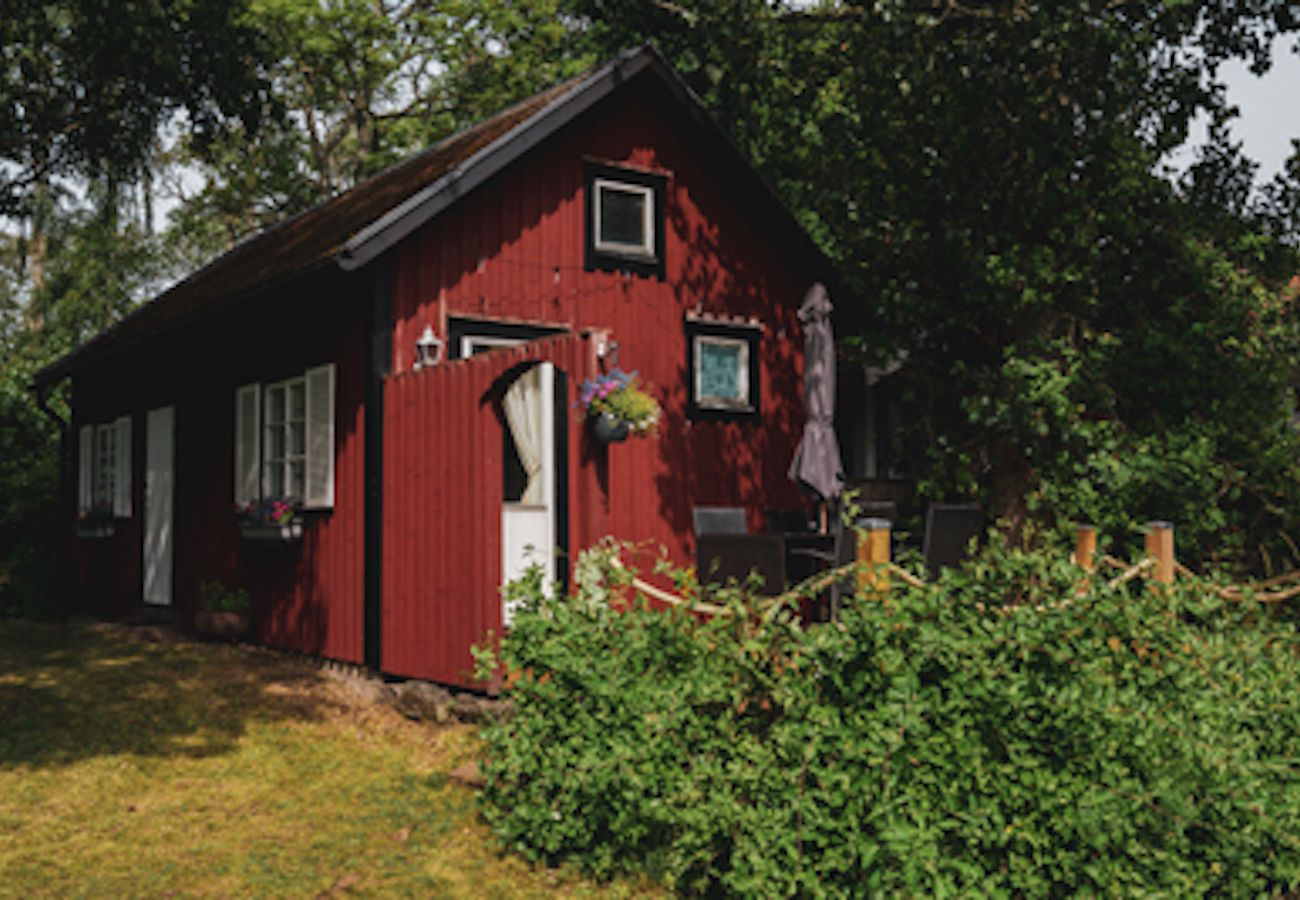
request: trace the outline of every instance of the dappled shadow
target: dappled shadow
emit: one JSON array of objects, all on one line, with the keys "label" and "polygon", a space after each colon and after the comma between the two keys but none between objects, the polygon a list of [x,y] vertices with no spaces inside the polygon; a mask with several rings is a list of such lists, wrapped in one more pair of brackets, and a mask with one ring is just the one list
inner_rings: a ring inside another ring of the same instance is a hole
[{"label": "dappled shadow", "polygon": [[757,324],[762,329],[758,344],[762,364],[757,396],[758,416],[727,421],[690,421],[687,410],[692,373],[688,372],[685,352],[676,366],[672,403],[666,404],[659,428],[661,465],[657,481],[661,514],[679,534],[692,534],[691,508],[695,505],[740,505],[751,512],[750,530],[761,526],[757,518],[762,509],[803,509],[808,503],[786,473],[804,423],[800,373],[803,341],[796,314],[804,292],[820,274],[777,238],[776,229],[760,209],[747,219],[746,192],[754,188],[741,176],[728,194],[699,176],[693,184],[677,186],[675,199],[667,208],[668,225],[681,243],[682,258],[674,272],[672,287],[679,309]]},{"label": "dappled shadow", "polygon": [[336,706],[312,689],[324,677],[305,662],[239,646],[203,645],[176,640],[160,640],[149,632],[104,625],[51,625],[0,621],[0,766],[60,766],[99,756],[119,755],[202,758],[231,752],[253,723],[320,719]]}]

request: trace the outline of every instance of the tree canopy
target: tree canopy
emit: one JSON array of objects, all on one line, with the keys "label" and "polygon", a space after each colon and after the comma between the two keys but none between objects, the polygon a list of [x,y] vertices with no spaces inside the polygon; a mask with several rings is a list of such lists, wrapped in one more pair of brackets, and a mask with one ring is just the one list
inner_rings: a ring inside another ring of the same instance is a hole
[{"label": "tree canopy", "polygon": [[[1217,4],[891,2],[861,8],[835,4],[793,9],[740,0],[678,4],[595,2],[584,4],[594,38],[613,48],[652,35],[773,181],[843,271],[869,325],[846,341],[865,362],[908,359],[892,385],[902,410],[895,439],[925,493],[981,499],[1016,534],[1030,521],[1090,520],[1123,531],[1143,518],[1175,518],[1198,553],[1260,562],[1262,533],[1293,527],[1290,414],[1294,327],[1295,222],[1283,212],[1295,198],[1294,168],[1263,191],[1250,190],[1252,169],[1223,128],[1233,113],[1216,73],[1227,58],[1266,68],[1273,37],[1296,29],[1296,8],[1290,3]],[[1175,177],[1163,160],[1186,140],[1195,116],[1208,115],[1213,139],[1187,173]]]}]

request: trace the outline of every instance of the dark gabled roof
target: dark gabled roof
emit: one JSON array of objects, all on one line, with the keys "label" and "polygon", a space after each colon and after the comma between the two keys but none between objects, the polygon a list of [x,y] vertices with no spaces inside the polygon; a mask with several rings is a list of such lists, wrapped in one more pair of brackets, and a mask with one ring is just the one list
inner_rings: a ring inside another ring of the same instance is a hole
[{"label": "dark gabled roof", "polygon": [[253,236],[185,278],[104,331],[40,371],[35,384],[46,385],[86,365],[191,320],[204,313],[333,263],[347,271],[361,268],[642,71],[651,71],[680,103],[695,124],[707,129],[714,142],[762,187],[762,196],[815,259],[825,260],[774,193],[704,109],[696,96],[652,46],[625,52],[608,63],[552,87],[457,134],[306,211]]}]

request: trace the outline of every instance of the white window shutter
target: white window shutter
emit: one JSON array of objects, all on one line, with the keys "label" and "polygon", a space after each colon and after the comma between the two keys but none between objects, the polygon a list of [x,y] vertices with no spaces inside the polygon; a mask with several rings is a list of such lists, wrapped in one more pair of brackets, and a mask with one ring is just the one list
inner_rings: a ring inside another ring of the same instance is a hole
[{"label": "white window shutter", "polygon": [[94,484],[95,430],[93,425],[84,425],[79,429],[78,488],[78,509],[80,513],[88,513],[93,506]]},{"label": "white window shutter", "polygon": [[259,496],[260,444],[260,386],[256,383],[240,386],[236,392],[234,499],[236,504],[244,505],[256,501]]},{"label": "white window shutter", "polygon": [[334,429],[335,365],[329,364],[306,371],[306,469],[305,506],[310,509],[331,508],[334,504]]},{"label": "white window shutter", "polygon": [[113,513],[115,517],[128,518],[132,515],[132,482],[131,417],[123,416],[113,421],[116,432],[114,495],[113,500]]}]

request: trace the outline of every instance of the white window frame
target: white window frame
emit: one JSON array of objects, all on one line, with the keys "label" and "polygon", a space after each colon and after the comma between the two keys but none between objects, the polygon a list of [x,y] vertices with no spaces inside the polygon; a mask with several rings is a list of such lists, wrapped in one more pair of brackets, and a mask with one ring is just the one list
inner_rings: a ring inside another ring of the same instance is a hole
[{"label": "white window frame", "polygon": [[112,423],[95,425],[94,456],[92,466],[93,476],[92,509],[101,510],[111,510],[116,492],[116,479],[118,472],[117,439],[117,429]]},{"label": "white window frame", "polygon": [[514,338],[510,337],[475,334],[466,334],[461,338],[460,357],[464,360],[475,355],[477,347],[488,350],[506,347],[514,347],[526,342],[527,338]]},{"label": "white window frame", "polygon": [[78,512],[83,515],[100,512],[122,519],[132,517],[132,493],[131,416],[121,416],[111,421],[83,424],[80,429],[78,483]]},{"label": "white window frame", "polygon": [[[695,405],[702,409],[733,411],[748,411],[754,408],[751,398],[750,369],[749,355],[751,342],[745,337],[732,337],[697,333],[693,338],[695,344],[693,354],[695,371],[692,373]],[[737,357],[737,383],[740,389],[740,396],[735,398],[705,394],[703,388],[703,348],[707,345],[740,348]]]},{"label": "white window frame", "polygon": [[[240,508],[263,501],[284,500],[301,509],[313,510],[332,509],[335,495],[335,467],[337,452],[335,437],[336,395],[336,366],[328,363],[275,382],[243,384],[235,389],[234,502]],[[272,393],[283,390],[284,420],[270,422]],[[294,418],[290,399],[294,387],[300,387],[303,394],[302,420]],[[284,452],[282,456],[270,457],[273,429],[281,429]],[[293,451],[293,426],[301,423],[303,435],[302,452]],[[302,472],[301,497],[294,487],[294,465],[300,465]],[[243,417],[245,403],[251,404],[252,434],[246,434],[248,426]],[[284,491],[273,491],[272,471],[277,467]],[[320,410],[314,415],[313,403],[320,398]]]},{"label": "white window frame", "polygon": [[[262,403],[263,417],[262,424],[261,493],[264,498],[279,499],[301,506],[306,500],[307,433],[306,376],[296,376],[263,386]],[[270,396],[277,391],[283,392],[283,420],[273,423],[270,418],[273,407]],[[303,404],[301,420],[293,418],[290,397],[295,386],[302,391]],[[271,457],[272,435],[275,429],[279,429],[282,439],[283,456],[276,458]],[[301,452],[294,453],[292,446],[293,425],[301,425],[303,437]],[[302,468],[302,490],[296,492],[293,474],[295,462]],[[280,469],[280,479],[284,489],[278,492],[270,488],[276,467]]]},{"label": "white window frame", "polygon": [[[593,224],[594,232],[592,243],[595,250],[604,254],[654,259],[656,243],[655,225],[656,217],[654,188],[650,186],[597,177],[592,181]],[[639,245],[617,241],[608,241],[603,238],[603,232],[601,196],[606,189],[643,196],[643,240]]]}]

